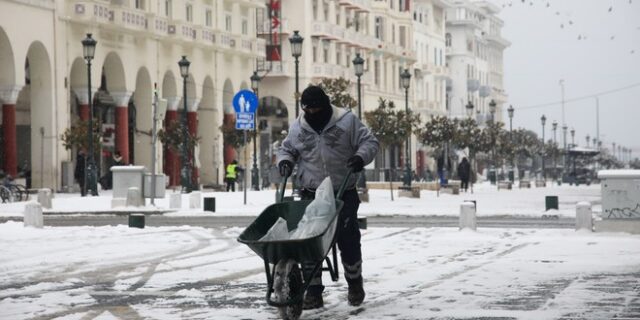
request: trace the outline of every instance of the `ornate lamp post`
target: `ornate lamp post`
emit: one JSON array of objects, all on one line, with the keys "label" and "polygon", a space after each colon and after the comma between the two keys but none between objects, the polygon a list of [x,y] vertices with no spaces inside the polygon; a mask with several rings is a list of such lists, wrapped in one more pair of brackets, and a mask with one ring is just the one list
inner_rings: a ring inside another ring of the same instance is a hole
[{"label": "ornate lamp post", "polygon": [[94,58],[97,41],[93,39],[91,33],[87,33],[86,38],[81,41],[83,48],[83,55],[87,64],[88,86],[89,125],[89,135],[88,133],[89,148],[88,153],[85,158],[85,162],[83,193],[85,196],[90,189],[92,195],[96,196],[98,195],[97,188],[97,170],[94,158],[93,117],[93,106],[91,94],[91,62]]},{"label": "ornate lamp post", "polygon": [[541,118],[542,130],[542,149],[541,153],[542,163],[542,174],[543,180],[546,180],[545,165],[545,132],[546,116],[543,114]]},{"label": "ornate lamp post", "polygon": [[470,119],[471,117],[472,119],[474,106],[471,102],[472,101],[468,101],[467,105],[465,107],[467,115]]},{"label": "ornate lamp post", "polygon": [[563,177],[567,172],[568,162],[568,158],[567,139],[567,131],[568,127],[565,123],[562,127],[563,131],[563,147],[564,151],[563,162]]},{"label": "ornate lamp post", "polygon": [[[510,127],[509,134],[509,138],[511,143],[513,144],[512,129],[512,121],[514,114],[514,109],[511,104],[508,109],[507,108],[508,114]],[[515,159],[512,159],[511,167],[508,174],[509,176],[509,180],[513,183],[515,179],[514,173],[515,163]]]},{"label": "ornate lamp post", "polygon": [[[258,131],[257,122],[257,116],[259,108],[259,98],[258,99],[258,107],[254,116],[254,129],[253,134],[254,132],[253,143],[253,156],[252,179],[252,184],[253,190],[260,190],[259,185],[259,170],[257,164],[257,129]],[[258,71],[254,71],[252,76],[250,77],[252,90],[253,90],[255,94],[259,97],[259,86],[261,79],[257,72]]]},{"label": "ornate lamp post", "polygon": [[586,147],[589,148],[590,136],[588,133],[586,136]]},{"label": "ornate lamp post", "polygon": [[188,111],[187,102],[187,80],[189,72],[190,61],[186,60],[186,56],[182,56],[182,59],[178,63],[180,69],[180,73],[183,79],[183,113],[182,117],[183,133],[182,156],[181,183],[182,191],[188,193],[192,192],[191,173],[188,155],[188,139],[189,131],[188,133],[187,115]]},{"label": "ornate lamp post", "polygon": [[[410,144],[411,142],[411,134],[408,134],[405,149],[406,156],[405,163],[405,170],[404,181],[403,186],[407,188],[411,188],[411,179],[412,181],[411,172]],[[406,68],[403,73],[400,74],[401,85],[405,90],[405,112],[408,116],[408,91],[410,84],[411,75]]]},{"label": "ornate lamp post", "polygon": [[[352,61],[354,68],[355,74],[357,78],[357,88],[358,110],[358,117],[362,122],[361,112],[362,114],[361,90],[361,77],[364,72],[364,64],[365,60],[361,57],[360,53],[356,53],[355,57]],[[366,190],[366,174],[362,173],[359,177],[358,182],[358,188]]]},{"label": "ornate lamp post", "polygon": [[575,147],[575,142],[574,137],[575,139],[575,130],[573,127],[570,132],[571,134],[572,142],[570,147],[573,148]]},{"label": "ornate lamp post", "polygon": [[302,53],[302,45],[304,38],[299,35],[299,30],[294,30],[294,34],[289,38],[291,49],[291,53],[295,60],[295,98],[296,104],[295,115],[297,119],[299,112],[299,95],[300,97],[299,88],[299,58]]},{"label": "ornate lamp post", "polygon": [[358,118],[361,119],[362,104],[361,103],[361,76],[363,75],[364,71],[364,64],[365,60],[360,56],[360,53],[356,53],[356,55],[352,62],[355,70],[355,74],[357,78],[358,102]]},{"label": "ornate lamp post", "polygon": [[[495,138],[493,130],[491,130],[492,140],[492,156],[491,163],[492,161],[491,167],[489,173],[489,177],[492,184],[495,184],[497,179],[496,178],[495,161],[496,163],[495,150],[495,142],[496,136]],[[495,121],[496,104],[495,100],[492,99],[489,104],[489,108],[491,116],[491,124],[493,125]]]},{"label": "ornate lamp post", "polygon": [[[554,137],[554,143],[555,149],[553,150],[557,150],[557,144],[556,133],[558,124],[557,121],[554,120],[552,124],[552,128]],[[553,179],[556,180],[557,178],[557,163],[556,154],[554,151],[553,160],[553,169],[554,167],[553,174]]]}]

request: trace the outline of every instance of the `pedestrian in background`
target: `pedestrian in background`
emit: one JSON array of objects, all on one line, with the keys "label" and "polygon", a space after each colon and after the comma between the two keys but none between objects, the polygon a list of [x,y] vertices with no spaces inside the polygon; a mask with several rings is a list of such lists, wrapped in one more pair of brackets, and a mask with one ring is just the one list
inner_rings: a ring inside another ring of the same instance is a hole
[{"label": "pedestrian in background", "polygon": [[461,182],[461,190],[465,191],[466,192],[467,191],[470,179],[470,173],[471,171],[470,164],[466,157],[463,157],[462,161],[459,164],[457,168],[458,174],[458,176]]},{"label": "pedestrian in background", "polygon": [[229,192],[230,190],[235,193],[235,184],[237,180],[239,171],[240,172],[244,170],[238,165],[237,160],[233,160],[230,164],[227,165],[226,170],[225,180],[226,184],[226,191]]}]

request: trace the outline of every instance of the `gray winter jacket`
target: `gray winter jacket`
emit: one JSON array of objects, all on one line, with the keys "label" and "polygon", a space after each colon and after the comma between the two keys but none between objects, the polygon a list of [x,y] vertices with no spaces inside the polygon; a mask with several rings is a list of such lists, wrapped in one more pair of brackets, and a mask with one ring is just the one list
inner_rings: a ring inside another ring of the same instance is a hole
[{"label": "gray winter jacket", "polygon": [[[375,158],[380,144],[365,125],[350,111],[332,106],[333,110],[332,116],[328,123],[320,134],[313,130],[302,115],[293,123],[277,154],[277,161],[287,160],[298,164],[298,184],[302,187],[314,190],[318,187],[325,177],[330,176],[336,193],[348,170],[346,164],[348,159],[356,154],[363,158],[365,165],[370,163]],[[352,175],[347,184],[347,190],[355,188],[356,175]]]}]

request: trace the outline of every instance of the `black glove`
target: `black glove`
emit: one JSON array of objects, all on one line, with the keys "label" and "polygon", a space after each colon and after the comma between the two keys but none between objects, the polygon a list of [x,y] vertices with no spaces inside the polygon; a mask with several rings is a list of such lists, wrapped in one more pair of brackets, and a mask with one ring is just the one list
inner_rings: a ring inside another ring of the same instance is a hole
[{"label": "black glove", "polygon": [[364,161],[363,160],[360,156],[356,155],[348,159],[347,163],[347,167],[352,169],[354,173],[357,173],[363,170],[364,165]]},{"label": "black glove", "polygon": [[291,161],[287,160],[283,160],[279,162],[278,166],[280,175],[284,177],[287,177],[291,175],[294,165]]}]

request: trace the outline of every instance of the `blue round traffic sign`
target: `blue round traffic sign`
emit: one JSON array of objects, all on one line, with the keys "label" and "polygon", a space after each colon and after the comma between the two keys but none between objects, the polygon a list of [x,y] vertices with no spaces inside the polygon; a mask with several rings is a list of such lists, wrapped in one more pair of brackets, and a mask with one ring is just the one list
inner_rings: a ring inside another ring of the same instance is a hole
[{"label": "blue round traffic sign", "polygon": [[240,90],[233,98],[232,104],[234,109],[236,113],[255,113],[258,106],[258,99],[256,95],[252,91],[248,90]]}]

